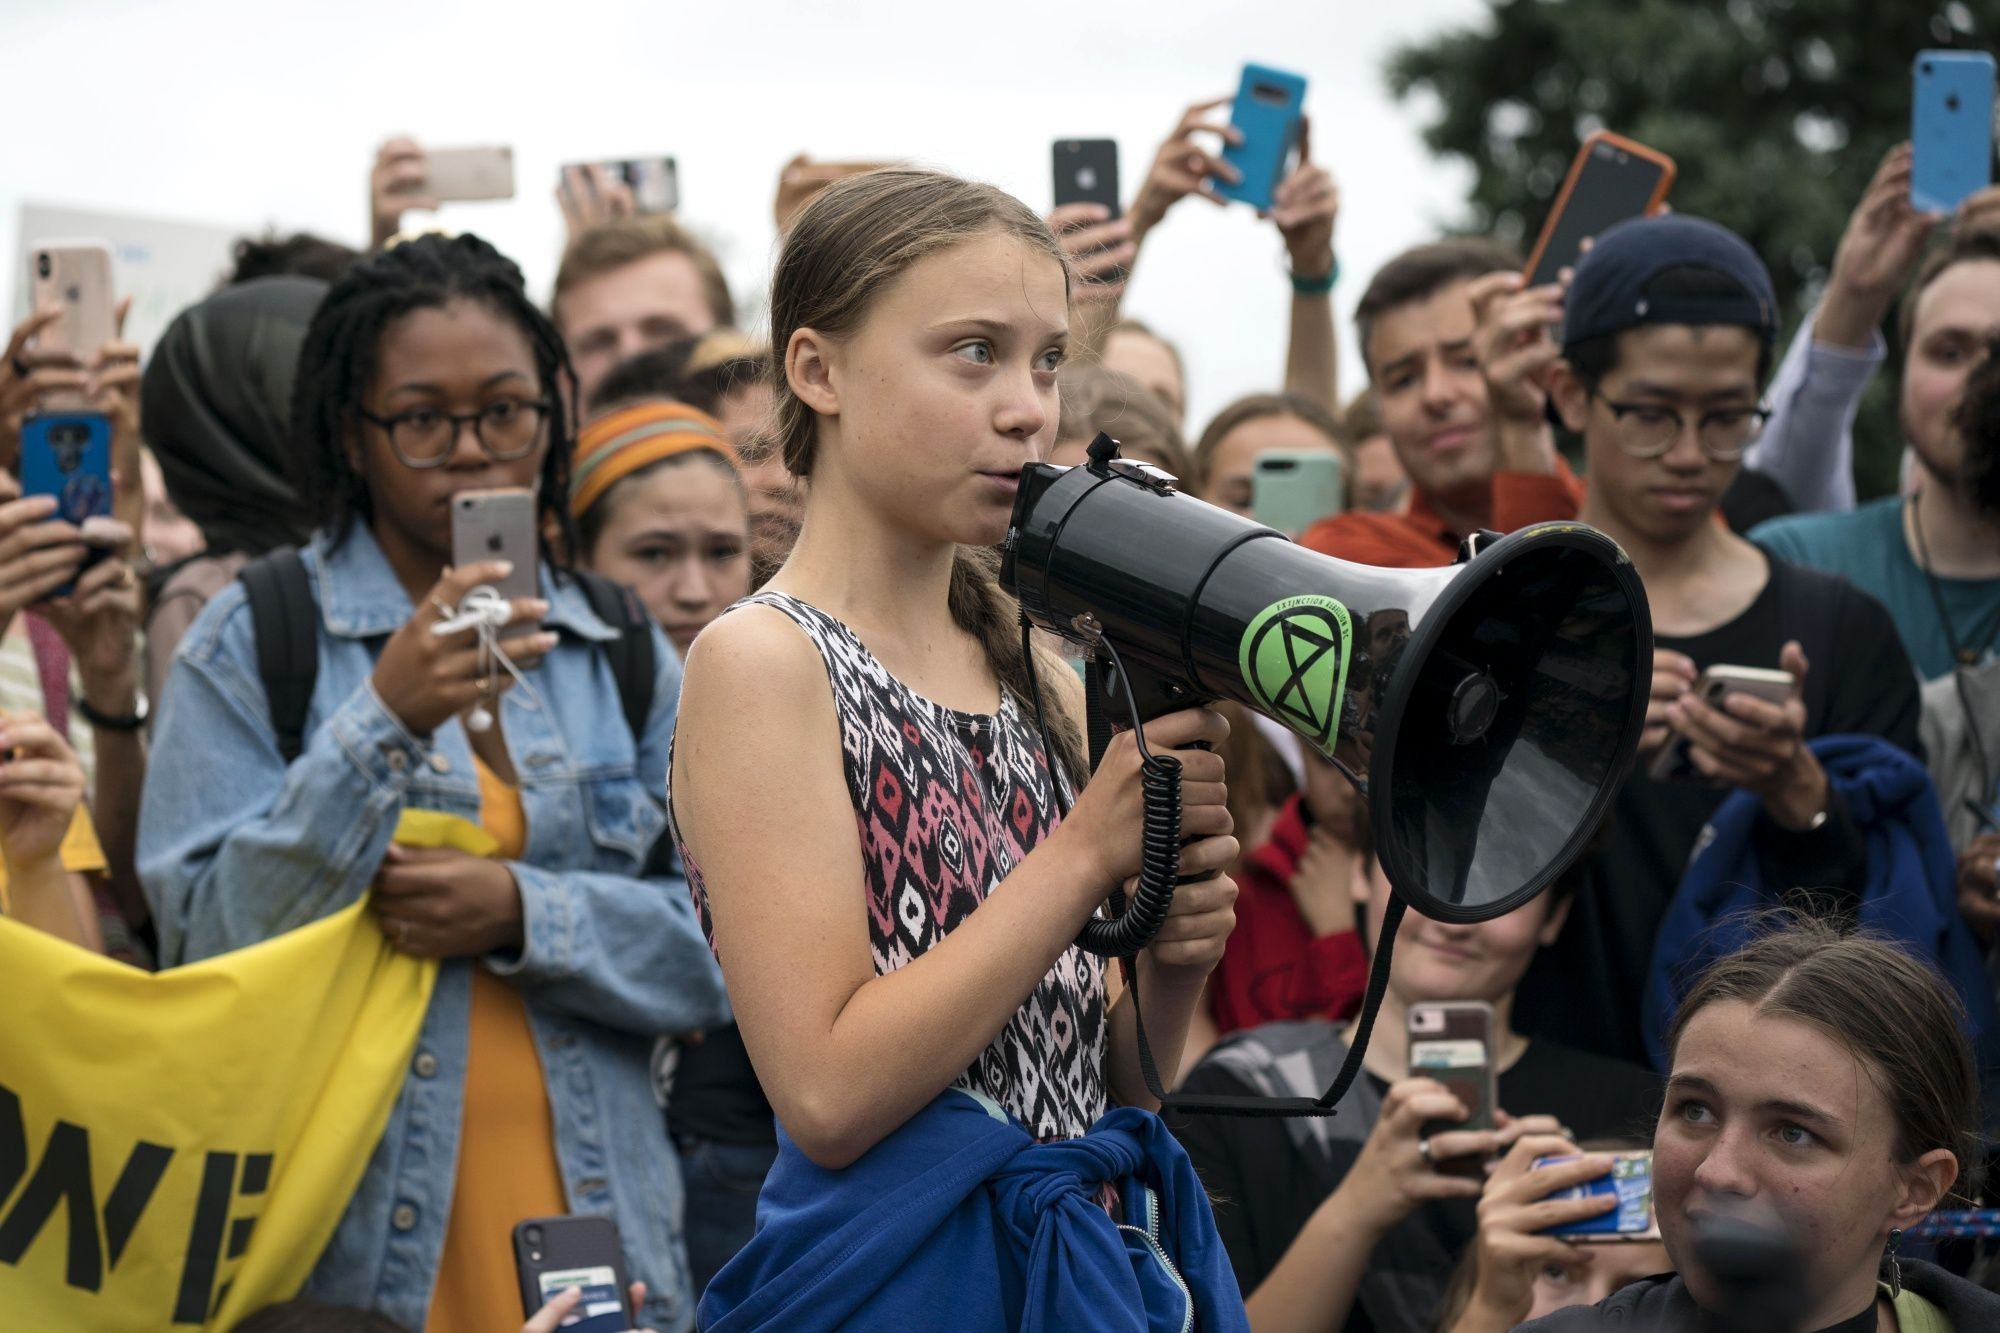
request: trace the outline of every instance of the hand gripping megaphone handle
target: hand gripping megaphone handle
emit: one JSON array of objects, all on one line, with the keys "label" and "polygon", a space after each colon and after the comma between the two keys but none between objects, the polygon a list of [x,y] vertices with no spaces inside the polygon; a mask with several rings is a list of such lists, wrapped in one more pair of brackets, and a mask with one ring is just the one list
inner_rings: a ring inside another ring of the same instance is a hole
[{"label": "hand gripping megaphone handle", "polygon": [[[1082,949],[1105,957],[1128,957],[1148,945],[1165,923],[1177,885],[1210,876],[1180,876],[1181,823],[1181,763],[1173,755],[1152,753],[1146,743],[1136,698],[1115,646],[1106,639],[1101,646],[1110,657],[1113,676],[1125,699],[1140,756],[1143,805],[1142,859],[1137,889],[1128,902],[1122,890],[1115,890],[1107,902],[1108,917],[1093,916],[1080,931],[1077,942]],[[1100,761],[1110,735],[1108,712],[1104,707],[1103,668],[1094,656],[1087,668],[1087,702],[1092,768]]]}]

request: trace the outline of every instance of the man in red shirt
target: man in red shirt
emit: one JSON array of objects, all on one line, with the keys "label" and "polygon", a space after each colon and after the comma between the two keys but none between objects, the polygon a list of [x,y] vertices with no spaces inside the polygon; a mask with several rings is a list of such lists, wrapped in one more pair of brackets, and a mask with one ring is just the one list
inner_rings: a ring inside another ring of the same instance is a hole
[{"label": "man in red shirt", "polygon": [[1550,330],[1561,321],[1561,287],[1524,288],[1518,259],[1497,242],[1458,238],[1405,251],[1377,273],[1356,310],[1358,339],[1379,403],[1383,427],[1414,486],[1406,514],[1351,512],[1321,520],[1299,539],[1310,549],[1359,563],[1403,569],[1451,564],[1463,537],[1481,528],[1507,533],[1534,523],[1572,519],[1579,513],[1584,488],[1556,452],[1540,380],[1560,354]]}]

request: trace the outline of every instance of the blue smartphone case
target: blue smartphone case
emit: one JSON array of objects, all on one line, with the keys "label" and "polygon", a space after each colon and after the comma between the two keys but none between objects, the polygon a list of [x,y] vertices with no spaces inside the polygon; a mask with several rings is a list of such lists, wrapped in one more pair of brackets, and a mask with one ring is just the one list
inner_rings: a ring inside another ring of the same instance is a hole
[{"label": "blue smartphone case", "polygon": [[1922,212],[1945,213],[1954,210],[1966,197],[1992,183],[1995,59],[1984,52],[1936,50],[1919,52],[1913,66],[1912,129],[1913,156],[1911,188],[1912,206]]},{"label": "blue smartphone case", "polygon": [[1214,177],[1216,194],[1268,211],[1297,138],[1307,81],[1301,76],[1262,66],[1245,65],[1230,121],[1243,135],[1242,143],[1226,145],[1222,158],[1241,172],[1241,180],[1235,185]]},{"label": "blue smartphone case", "polygon": [[[23,422],[21,434],[20,477],[23,496],[53,495],[59,503],[56,518],[79,526],[88,518],[110,516],[112,509],[109,420],[105,414],[93,412],[62,412],[32,415]],[[51,596],[66,596],[73,590],[73,583],[55,589]],[[102,556],[101,549],[86,560],[86,566]]]},{"label": "blue smartphone case", "polygon": [[[1617,1197],[1619,1205],[1607,1214],[1551,1228],[1540,1234],[1578,1238],[1633,1236],[1646,1236],[1655,1233],[1651,1153],[1616,1154],[1611,1174],[1585,1184],[1548,1195],[1549,1200],[1579,1199],[1608,1193]],[[1539,1157],[1532,1165],[1540,1167],[1576,1159],[1566,1157]]]}]

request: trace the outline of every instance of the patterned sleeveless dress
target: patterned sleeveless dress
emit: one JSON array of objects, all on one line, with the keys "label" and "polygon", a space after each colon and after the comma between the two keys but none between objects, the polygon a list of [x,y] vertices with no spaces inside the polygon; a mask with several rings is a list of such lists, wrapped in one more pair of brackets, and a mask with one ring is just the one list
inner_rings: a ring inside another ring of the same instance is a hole
[{"label": "patterned sleeveless dress", "polygon": [[[886,974],[920,956],[962,922],[1058,822],[1049,763],[1034,725],[1005,689],[998,714],[980,715],[946,709],[897,681],[844,623],[789,595],[766,591],[747,600],[783,612],[814,642],[827,666],[842,736],[844,773],[863,853],[871,949],[876,974]],[[1104,1060],[1106,1015],[1103,961],[1073,946],[1065,952],[978,1060],[953,1085],[991,1097],[1043,1140],[1081,1136],[1105,1110]],[[676,829],[676,842],[711,949],[715,942],[705,886]]]}]

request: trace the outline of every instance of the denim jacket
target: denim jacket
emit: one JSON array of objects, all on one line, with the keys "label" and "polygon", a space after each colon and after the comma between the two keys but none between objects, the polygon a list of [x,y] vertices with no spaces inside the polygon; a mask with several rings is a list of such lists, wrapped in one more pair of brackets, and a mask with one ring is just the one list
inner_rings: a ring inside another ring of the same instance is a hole
[{"label": "denim jacket", "polygon": [[[413,1329],[424,1325],[450,1210],[461,1120],[473,965],[488,967],[523,995],[545,1075],[570,1210],[610,1216],[618,1225],[632,1274],[650,1290],[643,1322],[665,1333],[689,1327],[693,1315],[682,1244],[683,1183],[649,1083],[648,1058],[655,1036],[712,1027],[729,1018],[721,980],[681,879],[640,877],[649,849],[664,825],[663,794],[680,681],[679,660],[655,630],[659,673],[646,734],[635,747],[601,642],[614,636],[574,581],[555,583],[545,565],[540,582],[559,645],[500,701],[499,711],[518,774],[527,827],[526,856],[510,864],[525,911],[522,949],[443,963],[405,1083],[383,1137],[306,1289],[324,1301],[371,1308]],[[384,641],[411,616],[411,604],[370,532],[360,526],[335,550],[322,533],[304,554],[321,615],[317,676],[302,754],[287,768],[277,751],[243,587],[237,583],[213,599],[184,637],[161,702],[139,829],[139,870],[158,926],[163,966],[214,956],[288,931],[352,903],[368,889],[404,807],[435,809],[478,821],[480,800],[471,748],[456,718],[424,740],[410,734],[378,697],[368,678]]]}]

